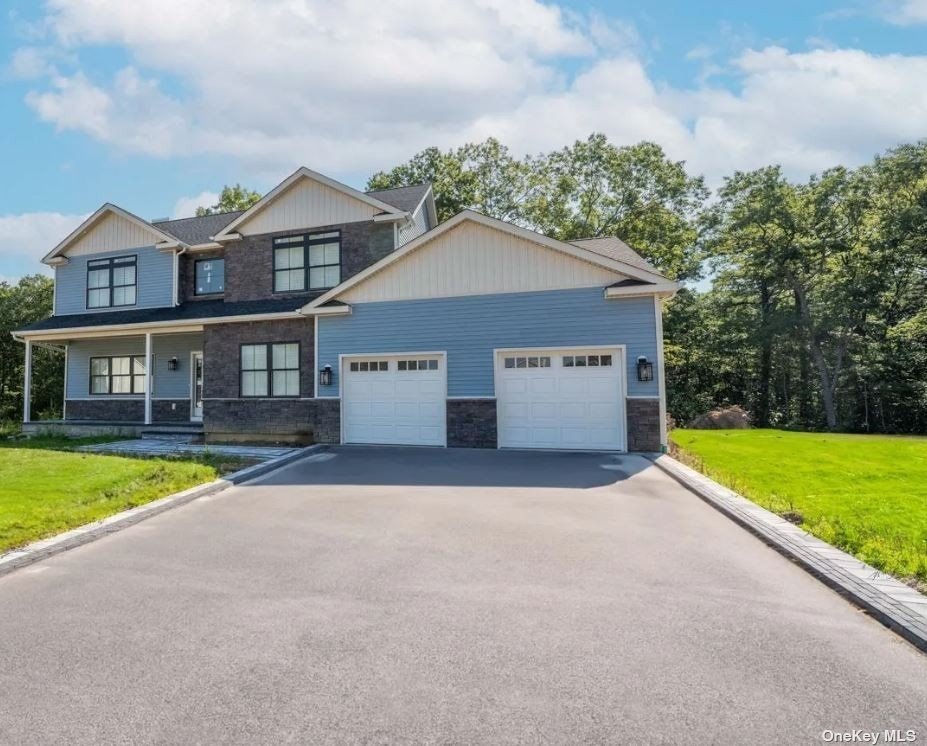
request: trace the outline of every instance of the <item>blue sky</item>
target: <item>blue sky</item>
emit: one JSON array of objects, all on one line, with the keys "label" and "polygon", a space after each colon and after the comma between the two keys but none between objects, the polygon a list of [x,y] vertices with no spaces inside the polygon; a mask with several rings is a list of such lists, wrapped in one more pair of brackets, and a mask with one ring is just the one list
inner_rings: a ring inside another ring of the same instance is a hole
[{"label": "blue sky", "polygon": [[927,135],[926,49],[927,0],[815,2],[540,2],[529,0],[382,0],[373,15],[366,0],[263,0],[132,0],[52,0],[46,3],[6,0],[0,30],[0,158],[6,177],[0,189],[0,279],[40,269],[37,259],[99,204],[110,200],[146,218],[184,215],[232,181],[265,191],[299,165],[308,165],[360,187],[368,175],[430,145],[449,146],[495,134],[519,153],[551,149],[600,130],[620,144],[652,138],[716,185],[726,173],[778,161],[796,178],[836,163],[858,164],[887,147]]}]

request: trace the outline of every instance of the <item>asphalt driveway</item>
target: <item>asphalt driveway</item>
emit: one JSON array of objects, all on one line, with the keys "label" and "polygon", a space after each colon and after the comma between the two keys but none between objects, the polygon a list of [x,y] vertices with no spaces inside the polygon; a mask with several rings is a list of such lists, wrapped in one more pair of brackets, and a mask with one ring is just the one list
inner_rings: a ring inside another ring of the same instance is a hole
[{"label": "asphalt driveway", "polygon": [[817,743],[823,731],[914,729],[927,740],[927,658],[636,456],[378,448],[336,448],[251,483],[169,512],[111,536],[0,579],[0,743],[790,743]]}]

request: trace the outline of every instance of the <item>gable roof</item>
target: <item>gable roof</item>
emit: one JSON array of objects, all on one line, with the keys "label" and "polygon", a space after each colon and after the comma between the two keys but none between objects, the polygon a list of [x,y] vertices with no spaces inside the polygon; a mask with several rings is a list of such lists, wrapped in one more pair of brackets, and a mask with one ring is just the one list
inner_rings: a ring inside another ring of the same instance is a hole
[{"label": "gable roof", "polygon": [[421,203],[432,187],[429,183],[397,187],[383,190],[375,190],[366,192],[367,195],[407,212],[413,212]]},{"label": "gable roof", "polygon": [[468,221],[504,232],[601,267],[609,269],[630,279],[664,288],[673,283],[655,271],[650,271],[571,243],[560,241],[510,223],[470,210],[464,210],[453,217],[414,239],[377,262],[304,306],[301,310],[308,311],[323,305],[422,247],[441,235]]},{"label": "gable roof", "polygon": [[176,238],[186,244],[192,246],[211,242],[213,236],[243,212],[241,210],[209,215],[153,222],[152,225]]},{"label": "gable roof", "polygon": [[658,270],[623,241],[613,236],[595,238],[579,239],[569,242],[575,245],[628,264],[651,273],[660,274]]},{"label": "gable roof", "polygon": [[377,209],[382,213],[394,215],[403,215],[406,211],[387,203],[376,197],[360,191],[305,167],[301,167],[265,195],[256,203],[221,229],[214,237],[217,240],[232,238],[236,228],[243,224],[265,209],[279,197],[286,193],[293,185],[305,179],[315,181]]},{"label": "gable roof", "polygon": [[110,215],[115,215],[152,234],[159,246],[165,248],[178,245],[178,241],[176,237],[167,233],[141,218],[111,203],[106,203],[84,221],[52,250],[41,259],[42,263],[49,263],[61,256],[76,242],[84,237]]}]

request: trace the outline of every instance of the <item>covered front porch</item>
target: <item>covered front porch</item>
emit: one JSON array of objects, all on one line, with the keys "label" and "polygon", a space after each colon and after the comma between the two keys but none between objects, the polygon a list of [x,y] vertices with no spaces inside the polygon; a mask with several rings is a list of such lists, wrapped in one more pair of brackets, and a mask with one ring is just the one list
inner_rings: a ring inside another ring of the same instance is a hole
[{"label": "covered front porch", "polygon": [[[65,332],[25,338],[25,364],[23,432],[30,433],[52,430],[76,434],[113,434],[140,435],[147,431],[171,431],[196,433],[202,431],[204,366],[202,328],[183,327],[141,332],[112,332],[97,336]],[[32,363],[34,348],[40,345],[54,347],[64,352],[64,378],[63,417],[59,420],[33,420],[31,411]]]}]

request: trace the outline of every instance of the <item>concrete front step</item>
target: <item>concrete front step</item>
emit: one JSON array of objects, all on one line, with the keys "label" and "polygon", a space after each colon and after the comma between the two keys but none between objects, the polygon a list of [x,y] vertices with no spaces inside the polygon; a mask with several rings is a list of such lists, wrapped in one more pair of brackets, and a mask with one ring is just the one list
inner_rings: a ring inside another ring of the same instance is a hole
[{"label": "concrete front step", "polygon": [[176,429],[154,430],[146,429],[141,431],[140,437],[145,440],[156,440],[191,443],[203,441],[203,433],[202,428],[178,428]]}]

